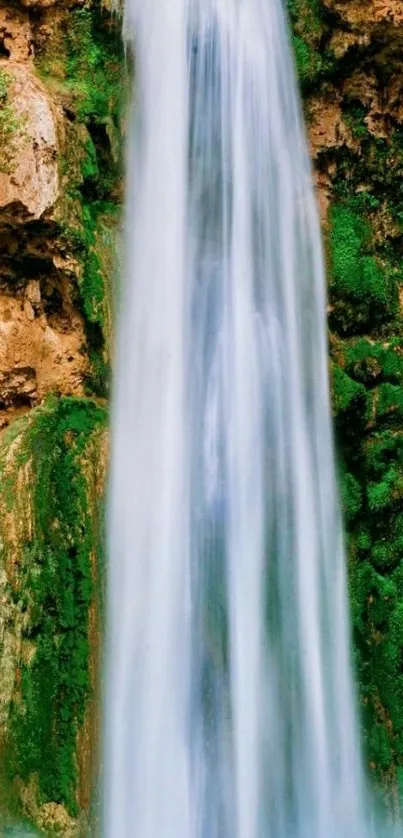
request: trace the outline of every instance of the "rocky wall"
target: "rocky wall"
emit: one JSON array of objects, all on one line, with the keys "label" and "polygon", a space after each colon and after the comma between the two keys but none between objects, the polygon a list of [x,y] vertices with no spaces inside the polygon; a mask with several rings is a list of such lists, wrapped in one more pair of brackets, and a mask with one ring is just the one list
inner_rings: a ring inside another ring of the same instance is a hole
[{"label": "rocky wall", "polygon": [[125,72],[119,28],[102,0],[7,0],[0,4],[0,591],[0,833],[10,818],[25,818],[47,835],[79,836],[87,833],[98,770],[100,613],[102,607],[103,537],[103,499],[107,458],[107,402],[111,348],[112,288],[116,279],[115,244],[121,207],[121,114]]}]

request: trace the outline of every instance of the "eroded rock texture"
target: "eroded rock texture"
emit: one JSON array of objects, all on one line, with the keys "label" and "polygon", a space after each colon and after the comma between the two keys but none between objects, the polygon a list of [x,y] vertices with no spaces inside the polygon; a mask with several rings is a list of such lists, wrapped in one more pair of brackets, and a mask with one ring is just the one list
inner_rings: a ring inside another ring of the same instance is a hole
[{"label": "eroded rock texture", "polygon": [[101,601],[102,505],[107,455],[105,400],[109,374],[112,288],[115,272],[114,246],[120,211],[120,127],[121,91],[124,75],[119,32],[101,1],[3,0],[0,10],[0,620],[0,830],[9,817],[28,819],[45,834],[73,838],[86,833],[94,788],[98,725],[99,606]]}]

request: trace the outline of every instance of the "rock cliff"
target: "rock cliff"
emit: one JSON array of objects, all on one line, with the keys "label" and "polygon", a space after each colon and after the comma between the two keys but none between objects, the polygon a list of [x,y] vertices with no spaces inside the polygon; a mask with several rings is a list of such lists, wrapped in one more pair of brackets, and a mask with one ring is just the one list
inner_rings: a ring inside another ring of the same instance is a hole
[{"label": "rock cliff", "polygon": [[99,626],[102,605],[103,499],[107,458],[106,411],[111,347],[112,275],[116,275],[114,251],[121,199],[121,162],[120,115],[124,78],[120,32],[101,2],[54,2],[50,0],[11,0],[0,7],[0,592],[0,819],[25,818],[47,835],[79,836],[86,833],[97,780]]}]

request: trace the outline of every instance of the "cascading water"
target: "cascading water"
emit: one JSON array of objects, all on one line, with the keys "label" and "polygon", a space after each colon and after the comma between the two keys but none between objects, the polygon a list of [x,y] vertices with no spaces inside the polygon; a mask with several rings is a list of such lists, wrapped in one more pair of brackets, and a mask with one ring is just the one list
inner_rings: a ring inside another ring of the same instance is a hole
[{"label": "cascading water", "polygon": [[350,669],[342,527],[338,509],[328,390],[323,261],[308,158],[281,0],[126,0],[126,39],[135,42],[136,92],[129,143],[126,275],[121,311],[114,408],[110,501],[109,626],[104,832],[108,838],[366,838],[371,833],[364,819],[364,790]]}]

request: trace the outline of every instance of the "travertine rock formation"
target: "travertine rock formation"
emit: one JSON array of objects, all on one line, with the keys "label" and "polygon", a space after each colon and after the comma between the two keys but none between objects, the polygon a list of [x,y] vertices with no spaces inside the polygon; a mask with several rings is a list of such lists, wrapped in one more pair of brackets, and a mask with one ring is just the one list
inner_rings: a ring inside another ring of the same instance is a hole
[{"label": "travertine rock formation", "polygon": [[7,95],[12,104],[17,124],[13,152],[10,156],[8,171],[0,173],[0,211],[3,219],[14,221],[20,216],[21,221],[39,219],[52,210],[59,196],[58,153],[58,114],[46,89],[37,76],[30,60],[16,63],[9,58],[0,62],[0,71],[8,76],[8,88]]},{"label": "travertine rock formation", "polygon": [[0,7],[0,614],[0,833],[8,817],[27,818],[45,834],[75,838],[86,833],[94,788],[99,728],[98,675],[100,635],[102,499],[107,458],[105,398],[107,392],[111,337],[111,291],[115,271],[114,248],[120,203],[120,93],[123,77],[120,37],[99,0],[6,0]]},{"label": "travertine rock formation", "polygon": [[[39,77],[34,61],[34,38],[29,16],[13,7],[0,9],[0,42],[2,49],[0,60],[0,81],[2,85],[3,116],[0,122],[0,137],[3,132],[2,164],[0,173],[0,426],[7,424],[10,418],[42,400],[48,392],[83,395],[85,375],[88,369],[84,320],[74,300],[74,284],[79,276],[80,264],[72,258],[66,265],[60,255],[60,246],[52,226],[61,200],[60,156],[65,138],[63,110],[54,100]],[[33,222],[42,223],[41,229],[33,232]]]}]

